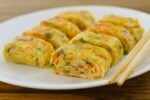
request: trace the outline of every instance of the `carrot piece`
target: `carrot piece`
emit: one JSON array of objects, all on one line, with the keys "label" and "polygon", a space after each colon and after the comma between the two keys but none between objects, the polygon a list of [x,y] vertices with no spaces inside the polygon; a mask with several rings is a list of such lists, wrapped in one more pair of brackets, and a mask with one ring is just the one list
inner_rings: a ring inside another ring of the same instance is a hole
[{"label": "carrot piece", "polygon": [[93,64],[87,64],[88,69],[89,68],[93,68],[94,67]]},{"label": "carrot piece", "polygon": [[55,53],[52,57],[53,61],[57,60],[57,59],[60,55],[61,54]]},{"label": "carrot piece", "polygon": [[73,58],[64,58],[66,59],[64,60],[69,62],[73,60]]}]

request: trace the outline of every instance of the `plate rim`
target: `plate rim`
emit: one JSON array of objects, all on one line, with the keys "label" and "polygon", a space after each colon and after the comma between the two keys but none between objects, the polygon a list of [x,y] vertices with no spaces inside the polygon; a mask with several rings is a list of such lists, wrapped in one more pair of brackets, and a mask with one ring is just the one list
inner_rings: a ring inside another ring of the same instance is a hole
[{"label": "plate rim", "polygon": [[[62,84],[58,86],[59,85],[44,85],[46,86],[37,85],[29,84],[26,82],[17,81],[13,80],[9,80],[6,78],[0,76],[0,80],[1,82],[16,86],[19,86],[29,88],[35,89],[48,90],[70,90],[75,89],[73,90],[80,89],[84,89],[88,88],[97,87],[109,85],[108,82],[108,80],[106,80],[102,83],[99,81],[95,81],[87,82],[78,84],[74,84],[70,85],[72,84],[67,85],[63,84],[62,86]],[[131,79],[141,75],[149,71],[150,71],[150,69],[148,68],[144,68],[146,69],[142,70],[137,73],[133,73],[128,79]],[[112,83],[114,84],[117,82],[115,81]]]}]

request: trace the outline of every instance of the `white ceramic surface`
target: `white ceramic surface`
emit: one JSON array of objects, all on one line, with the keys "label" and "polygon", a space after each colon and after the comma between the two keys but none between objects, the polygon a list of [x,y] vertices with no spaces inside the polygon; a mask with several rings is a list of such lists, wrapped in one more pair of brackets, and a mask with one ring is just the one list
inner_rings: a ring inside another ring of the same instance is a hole
[{"label": "white ceramic surface", "polygon": [[[2,49],[5,43],[16,36],[20,34],[24,31],[32,26],[37,24],[42,20],[50,18],[54,16],[60,12],[68,10],[89,10],[94,16],[97,20],[108,14],[113,14],[125,16],[130,17],[137,18],[139,19],[142,26],[144,27],[145,31],[149,28],[150,28],[150,15],[142,12],[126,8],[115,7],[107,6],[75,6],[73,7],[67,7],[51,9],[44,10],[28,14],[11,19],[0,24],[0,75],[0,81],[19,86],[34,88],[41,89],[57,90],[70,89],[76,89],[92,87],[101,86],[106,85],[109,77],[114,71],[117,67],[117,65],[110,69],[106,76],[102,79],[96,80],[88,80],[71,77],[65,76],[56,75],[56,74],[48,70],[41,69],[27,66],[25,65],[16,64],[9,62],[5,61],[5,60],[2,55]],[[134,72],[131,77],[134,77],[142,74],[148,71],[150,71],[150,52],[142,62]],[[122,61],[120,60],[119,64]]]}]

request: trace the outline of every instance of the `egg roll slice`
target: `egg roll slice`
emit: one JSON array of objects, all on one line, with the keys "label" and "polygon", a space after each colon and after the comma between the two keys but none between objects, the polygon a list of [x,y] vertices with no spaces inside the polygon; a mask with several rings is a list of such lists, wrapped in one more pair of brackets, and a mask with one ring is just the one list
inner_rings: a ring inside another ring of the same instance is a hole
[{"label": "egg roll slice", "polygon": [[64,33],[67,37],[71,39],[71,38],[75,37],[79,32],[80,34],[80,30],[75,24],[68,21],[64,19],[60,18],[53,18],[51,19],[50,19],[46,21],[42,21],[40,24],[40,26],[44,26],[56,28],[57,29]]},{"label": "egg roll slice", "polygon": [[111,56],[113,61],[112,60],[112,65],[116,64],[121,57],[122,57],[123,53],[123,47],[120,41],[115,37],[103,34],[96,34],[93,32],[89,31],[85,31],[79,34],[69,42],[74,43],[83,43],[81,44],[87,43],[97,46],[103,47],[104,48],[109,52]]},{"label": "egg roll slice", "polygon": [[88,22],[91,26],[94,22],[95,24],[95,19],[94,18],[90,12],[86,10],[83,10],[79,12],[81,13],[81,14],[86,21],[88,21]]},{"label": "egg roll slice", "polygon": [[29,36],[19,36],[17,37],[13,40],[9,42],[4,46],[3,50],[3,54],[6,60],[17,63],[40,67],[45,68],[48,66],[49,60],[52,52],[54,52],[54,50],[53,46],[49,43],[41,39]]},{"label": "egg roll slice", "polygon": [[[85,30],[86,29],[92,24],[94,23],[90,23],[92,22],[87,20],[87,15],[89,19],[89,15],[90,13],[87,14],[86,12],[86,16],[84,12],[84,15],[78,11],[66,11],[64,12],[63,12],[57,15],[58,18],[62,18],[67,20],[77,25],[81,30]],[[90,16],[92,16],[91,14]]]},{"label": "egg roll slice", "polygon": [[26,35],[32,36],[43,39],[46,41],[50,42],[54,47],[56,49],[68,42],[69,40],[66,36],[65,34],[58,30],[54,28],[50,27],[43,26],[45,27],[40,26],[36,26],[34,27],[29,30],[24,32],[23,34]]},{"label": "egg roll slice", "polygon": [[112,58],[109,52],[104,48],[97,46],[92,45],[87,43],[76,43],[75,45],[80,49],[84,50],[88,50],[94,53],[95,55],[105,59],[106,61],[106,63],[108,67],[106,69],[107,72],[108,68],[110,68],[110,67],[112,63]]},{"label": "egg roll slice", "polygon": [[119,26],[111,24],[111,23],[102,22],[97,24],[91,26],[91,27],[87,30],[92,31],[98,34],[106,34],[112,36],[113,36],[119,39],[123,45],[124,49],[124,53],[126,54],[134,47],[135,43],[135,42],[134,38],[126,28]]},{"label": "egg roll slice", "polygon": [[68,44],[56,50],[52,55],[50,60],[50,64],[54,67],[52,69],[57,73],[63,75],[75,76],[81,78],[91,79],[102,78],[106,73],[106,68],[108,68],[105,59],[95,55],[92,51],[88,50],[79,49],[76,45],[70,44]]},{"label": "egg roll slice", "polygon": [[128,29],[130,32],[134,37],[137,43],[139,40],[140,40],[143,34],[144,30],[140,24],[138,20],[139,19],[135,19],[127,17],[120,16],[114,15],[109,15],[105,16],[99,21],[102,22],[100,21],[107,22],[117,25],[122,26]]}]

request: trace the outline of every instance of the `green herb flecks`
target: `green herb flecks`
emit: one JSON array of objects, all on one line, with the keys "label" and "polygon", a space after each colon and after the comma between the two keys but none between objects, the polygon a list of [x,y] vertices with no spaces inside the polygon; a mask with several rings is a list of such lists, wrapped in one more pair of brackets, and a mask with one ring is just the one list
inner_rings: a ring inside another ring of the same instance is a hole
[{"label": "green herb flecks", "polygon": [[46,38],[50,38],[52,34],[49,32],[45,32],[45,34]]},{"label": "green herb flecks", "polygon": [[120,45],[116,46],[119,48],[117,49],[121,49],[124,48]]},{"label": "green herb flecks", "polygon": [[95,39],[100,40],[102,38],[97,36],[96,35]]},{"label": "green herb flecks", "polygon": [[37,50],[42,51],[42,48],[38,47],[36,47]]},{"label": "green herb flecks", "polygon": [[66,58],[67,56],[67,55],[63,53],[63,57]]},{"label": "green herb flecks", "polygon": [[7,52],[10,52],[11,48],[7,48]]},{"label": "green herb flecks", "polygon": [[89,61],[85,60],[86,65],[87,64],[91,64]]},{"label": "green herb flecks", "polygon": [[67,66],[71,64],[69,62],[65,62],[64,66]]},{"label": "green herb flecks", "polygon": [[49,68],[53,68],[54,66],[54,64],[52,63],[50,63],[48,64]]},{"label": "green herb flecks", "polygon": [[85,43],[86,41],[82,38],[80,38],[80,42]]}]

